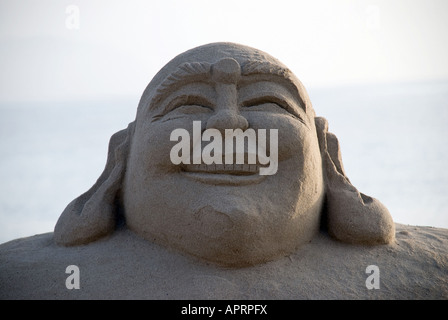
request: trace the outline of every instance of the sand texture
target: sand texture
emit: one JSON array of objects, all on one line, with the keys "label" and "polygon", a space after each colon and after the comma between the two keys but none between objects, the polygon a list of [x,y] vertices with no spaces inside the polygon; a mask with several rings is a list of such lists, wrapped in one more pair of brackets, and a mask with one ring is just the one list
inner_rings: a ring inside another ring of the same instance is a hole
[{"label": "sand texture", "polygon": [[[225,268],[168,250],[143,239],[124,228],[101,240],[80,246],[66,247],[57,246],[53,241],[53,232],[15,240],[0,245],[0,299],[7,299],[448,299],[448,229],[396,224],[396,239],[392,244],[375,246],[351,245],[333,240],[327,234],[321,233],[293,254],[275,261],[246,268]],[[78,265],[80,272],[80,289],[67,289],[65,283],[68,276],[65,272],[68,265]],[[378,266],[380,273],[380,289],[366,289],[366,268],[370,265]]]}]

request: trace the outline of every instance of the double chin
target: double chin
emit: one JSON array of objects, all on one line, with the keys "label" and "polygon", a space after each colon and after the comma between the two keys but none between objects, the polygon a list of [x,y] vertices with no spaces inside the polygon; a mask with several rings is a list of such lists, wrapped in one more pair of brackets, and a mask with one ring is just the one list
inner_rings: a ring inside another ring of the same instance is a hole
[{"label": "double chin", "polygon": [[[137,216],[127,219],[130,229],[147,239],[159,244],[196,257],[205,261],[228,267],[245,267],[270,261],[293,252],[301,245],[309,242],[315,234],[319,227],[320,205],[301,213],[301,206],[296,207],[297,212],[294,212],[293,203],[275,204],[265,195],[264,200],[252,199],[250,193],[233,192],[229,191],[229,187],[216,187],[216,191],[204,195],[199,199],[183,199],[184,206],[169,205],[164,208],[159,205],[155,205],[145,214],[134,212]],[[148,222],[143,224],[142,219]],[[180,195],[171,195],[175,197]]]}]

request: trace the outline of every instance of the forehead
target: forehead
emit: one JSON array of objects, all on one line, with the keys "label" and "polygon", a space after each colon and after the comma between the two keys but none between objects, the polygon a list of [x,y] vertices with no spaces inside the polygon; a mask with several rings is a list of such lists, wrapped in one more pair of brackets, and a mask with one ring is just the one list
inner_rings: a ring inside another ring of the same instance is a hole
[{"label": "forehead", "polygon": [[[235,60],[230,58],[225,58],[214,64],[205,62],[183,63],[158,86],[148,106],[149,110],[157,108],[160,104],[169,94],[186,85],[192,83],[209,83],[213,85],[220,83],[242,86],[252,83],[257,82],[270,83],[277,84],[277,86],[283,86],[294,92],[294,86],[288,79],[288,70],[276,65],[265,62],[256,63],[252,62],[242,66]],[[299,94],[295,94],[300,105],[305,109],[305,105],[301,99]]]},{"label": "forehead", "polygon": [[165,66],[158,73],[149,84],[145,90],[140,101],[137,115],[157,107],[164,98],[171,93],[186,84],[192,83],[210,82],[223,79],[217,79],[216,74],[216,70],[221,68],[224,61],[232,59],[237,62],[238,68],[230,68],[231,74],[239,73],[238,81],[238,85],[242,85],[246,82],[263,81],[277,83],[287,88],[296,98],[307,114],[312,113],[312,108],[306,92],[300,81],[294,76],[290,70],[273,57],[259,50],[235,44],[223,43],[217,43],[203,46],[190,50],[176,57]]}]

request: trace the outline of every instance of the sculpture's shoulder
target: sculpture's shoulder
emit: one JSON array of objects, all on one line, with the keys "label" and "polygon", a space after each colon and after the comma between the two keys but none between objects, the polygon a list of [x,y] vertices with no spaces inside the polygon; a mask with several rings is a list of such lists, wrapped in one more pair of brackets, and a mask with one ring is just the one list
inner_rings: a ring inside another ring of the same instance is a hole
[{"label": "sculpture's shoulder", "polygon": [[[448,299],[448,229],[410,226],[396,224],[396,239],[392,244],[375,246],[350,245],[335,241],[321,233],[312,241],[290,256],[268,263],[240,269],[223,268],[172,252],[139,237],[126,229],[118,230],[109,237],[83,246],[63,247],[55,244],[52,233],[14,240],[0,245],[0,299],[211,299],[415,299]],[[66,283],[73,283],[75,272],[67,266],[78,266],[80,289],[68,289]]]},{"label": "sculpture's shoulder", "polygon": [[[395,223],[396,236],[394,241],[387,245],[370,246],[356,245],[350,245],[328,240],[320,235],[315,244],[311,243],[300,255],[305,255],[305,260],[316,268],[307,268],[308,275],[315,279],[320,279],[320,284],[316,281],[310,288],[314,286],[321,288],[324,297],[332,298],[367,299],[448,299],[448,229],[418,226],[411,226]],[[376,282],[378,288],[371,286]],[[342,286],[345,281],[346,287]]]}]

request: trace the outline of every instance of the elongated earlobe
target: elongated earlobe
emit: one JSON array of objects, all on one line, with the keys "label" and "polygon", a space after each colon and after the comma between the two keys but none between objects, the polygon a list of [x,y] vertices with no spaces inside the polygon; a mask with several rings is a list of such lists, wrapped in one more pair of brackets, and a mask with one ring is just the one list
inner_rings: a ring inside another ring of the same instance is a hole
[{"label": "elongated earlobe", "polygon": [[128,128],[115,133],[111,138],[109,144],[106,166],[103,172],[94,185],[86,192],[74,200],[68,205],[59,218],[54,230],[54,239],[57,244],[67,246],[85,244],[98,239],[111,233],[115,229],[116,221],[117,204],[116,202],[124,175],[130,142],[134,127],[134,123],[130,123]]},{"label": "elongated earlobe", "polygon": [[315,120],[323,162],[323,167],[326,185],[326,211],[328,227],[328,231],[331,236],[339,240],[350,243],[377,244],[384,244],[389,243],[394,239],[395,233],[395,226],[391,216],[388,210],[381,202],[376,199],[359,192],[350,182],[346,176],[343,168],[339,144],[335,135],[328,132],[328,122],[325,118],[316,117]]}]

